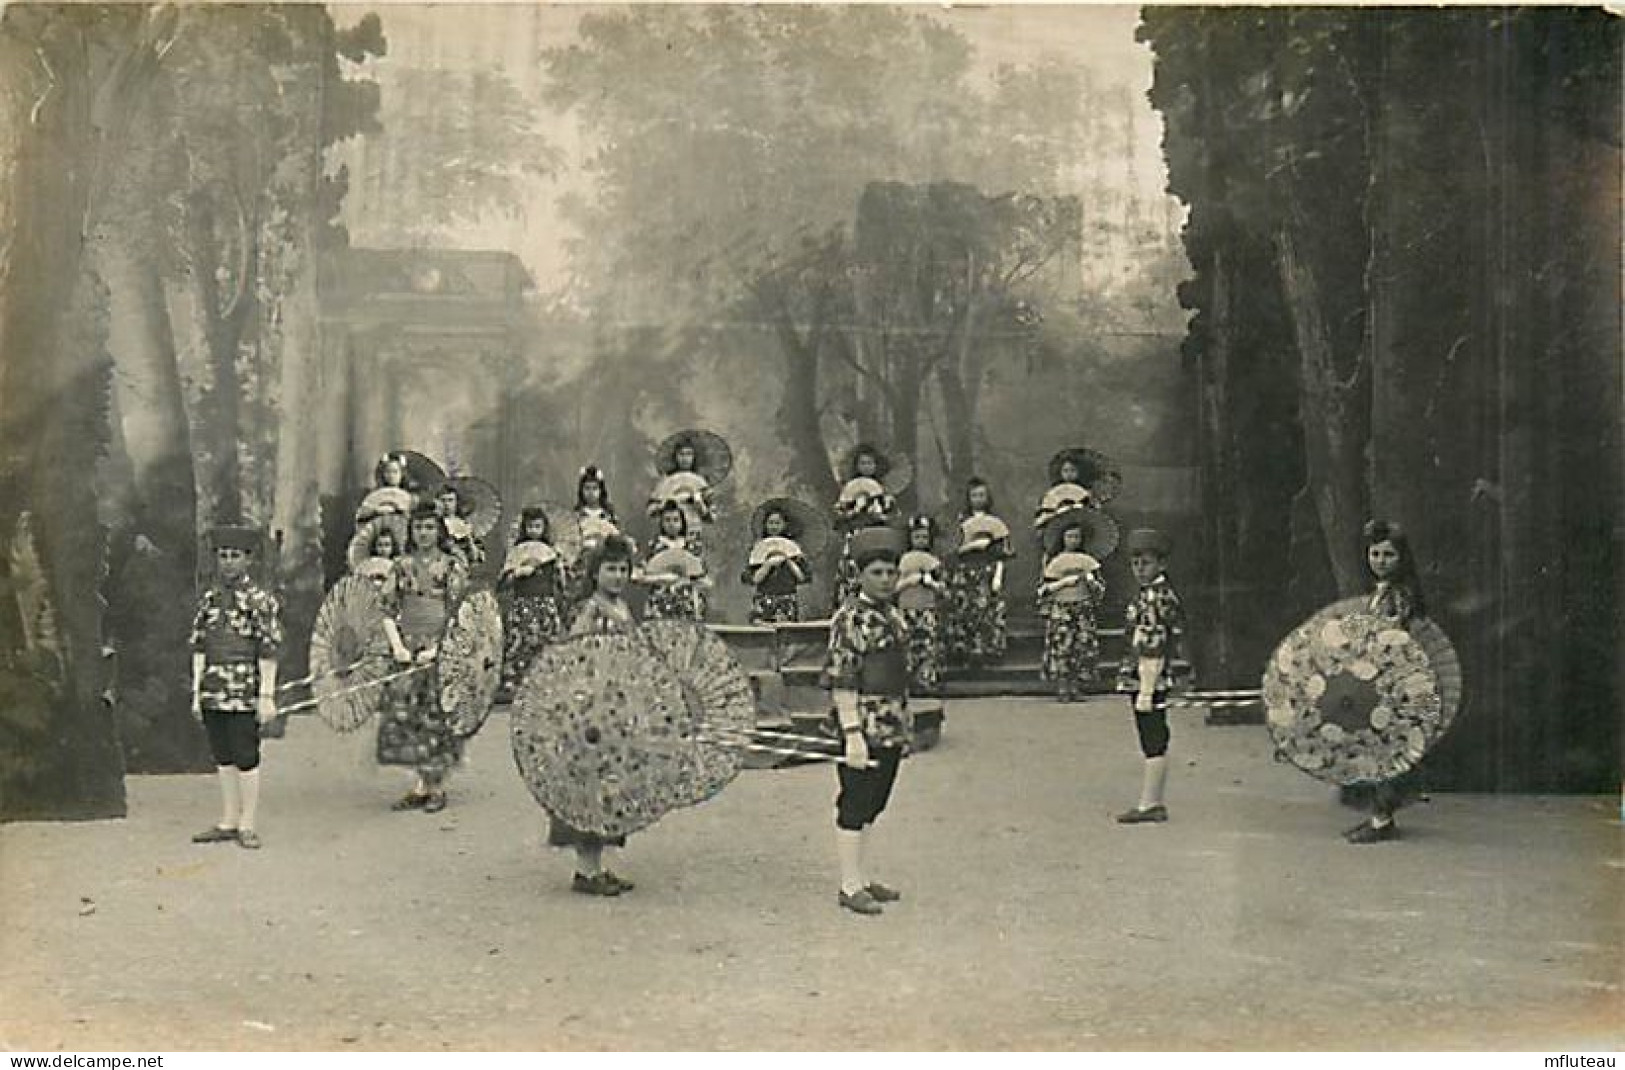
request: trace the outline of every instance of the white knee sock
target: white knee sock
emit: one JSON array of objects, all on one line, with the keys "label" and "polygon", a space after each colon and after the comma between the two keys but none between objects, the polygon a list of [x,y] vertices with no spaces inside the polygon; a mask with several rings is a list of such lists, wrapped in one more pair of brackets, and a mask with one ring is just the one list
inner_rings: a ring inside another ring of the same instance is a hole
[{"label": "white knee sock", "polygon": [[217,775],[222,801],[222,817],[218,824],[219,828],[234,829],[239,827],[241,807],[241,797],[239,789],[239,773],[235,766],[217,766]]},{"label": "white knee sock", "polygon": [[872,879],[869,862],[872,858],[872,840],[873,824],[864,828],[859,834],[858,861],[859,865],[858,870],[866,888]]},{"label": "white knee sock", "polygon": [[1142,793],[1139,806],[1142,810],[1163,804],[1167,774],[1167,756],[1163,755],[1145,760],[1142,785]]},{"label": "white knee sock", "polygon": [[841,890],[848,895],[854,895],[866,886],[863,870],[863,832],[837,828],[836,832],[837,848],[841,878]]},{"label": "white knee sock", "polygon": [[257,766],[254,770],[237,772],[241,788],[241,816],[239,826],[244,831],[254,830],[260,789],[260,770]]}]

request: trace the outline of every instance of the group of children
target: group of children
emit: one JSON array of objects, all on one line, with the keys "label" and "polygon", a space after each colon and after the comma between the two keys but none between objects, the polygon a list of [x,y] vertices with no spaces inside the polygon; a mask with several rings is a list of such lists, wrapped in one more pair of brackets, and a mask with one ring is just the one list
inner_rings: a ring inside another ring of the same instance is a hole
[{"label": "group of children", "polygon": [[[945,656],[973,663],[995,659],[1004,651],[1003,575],[1013,539],[984,480],[969,481],[951,568],[936,552],[937,526],[926,516],[898,526],[895,499],[884,487],[885,457],[860,447],[834,514],[842,537],[838,578],[841,597],[831,616],[826,677],[842,745],[836,811],[841,907],[873,915],[901,896],[867,875],[867,832],[885,809],[912,736],[909,695],[936,694]],[[506,598],[504,675],[516,687],[540,650],[563,637],[631,629],[637,621],[624,595],[631,582],[650,586],[645,615],[703,620],[708,580],[701,529],[715,519],[710,484],[697,474],[695,445],[679,439],[648,506],[660,532],[645,555],[621,532],[602,471],[590,466],[580,472],[572,520],[580,535],[579,553],[554,544],[558,519],[547,506],[526,506],[496,581]],[[276,600],[247,575],[256,535],[246,528],[220,528],[212,535],[217,577],[200,602],[193,629],[193,706],[206,727],[221,786],[222,818],[193,839],[258,848],[259,725],[276,716],[276,658],[282,633]],[[444,626],[482,553],[454,486],[420,497],[408,486],[406,456],[392,453],[377,466],[378,484],[357,513],[366,552],[352,557],[355,570],[376,584],[387,614],[384,629],[393,658],[402,671],[433,662]],[[1181,603],[1167,576],[1170,541],[1158,530],[1138,529],[1123,542],[1137,587],[1124,612],[1129,655],[1120,662],[1116,689],[1129,697],[1144,768],[1140,799],[1115,819],[1129,825],[1166,822],[1168,703],[1185,622]],[[1064,699],[1075,699],[1096,668],[1095,613],[1105,593],[1098,560],[1086,551],[1094,502],[1073,461],[1062,461],[1034,520],[1047,552],[1037,590],[1047,623],[1044,670]],[[444,782],[463,750],[439,706],[430,672],[401,672],[384,693],[376,749],[379,763],[413,768],[417,782],[392,808],[436,812],[448,805]],[[740,578],[755,588],[751,617],[764,623],[800,619],[799,590],[813,574],[797,537],[808,522],[806,507],[780,498],[757,509],[759,536]],[[1395,525],[1375,521],[1365,532],[1374,585],[1370,609],[1402,624],[1422,613],[1421,592],[1403,535]],[[549,843],[576,849],[574,891],[616,897],[633,887],[605,865],[604,850],[618,845],[553,820]],[[1392,786],[1376,785],[1369,791],[1371,818],[1347,834],[1352,843],[1379,842],[1397,836]]]}]

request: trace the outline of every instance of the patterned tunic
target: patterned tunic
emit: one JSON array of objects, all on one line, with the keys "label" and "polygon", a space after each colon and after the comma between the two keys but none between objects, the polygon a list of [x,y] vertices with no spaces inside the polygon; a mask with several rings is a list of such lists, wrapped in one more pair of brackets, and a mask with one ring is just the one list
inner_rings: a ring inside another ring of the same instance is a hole
[{"label": "patterned tunic", "polygon": [[[380,764],[414,766],[428,778],[439,778],[461,758],[462,742],[453,735],[440,708],[432,671],[425,670],[386,685],[385,703],[377,738],[377,759]],[[409,555],[396,560],[396,588],[385,604],[396,619],[403,644],[415,654],[438,643],[449,611],[461,595],[466,583],[466,568],[460,557],[437,550]]]},{"label": "patterned tunic", "polygon": [[907,700],[909,631],[901,612],[891,604],[882,605],[860,594],[843,603],[831,621],[826,677],[830,688],[857,690],[861,725],[869,746],[907,749],[911,745],[913,723]]},{"label": "patterned tunic", "polygon": [[993,580],[999,564],[1014,555],[1007,537],[996,541],[986,549],[959,553],[957,563],[949,577],[950,604],[947,637],[949,656],[956,661],[996,661],[1003,657],[1007,643],[1007,605],[1003,593],[993,590]]},{"label": "patterned tunic", "polygon": [[1372,593],[1368,604],[1369,612],[1401,625],[1408,625],[1415,614],[1415,599],[1410,589],[1402,584],[1393,584],[1387,581],[1379,581]]},{"label": "patterned tunic", "polygon": [[1125,609],[1125,625],[1129,640],[1130,653],[1120,664],[1117,685],[1118,692],[1137,693],[1140,686],[1138,659],[1143,658],[1162,658],[1161,673],[1153,688],[1154,692],[1165,693],[1173,687],[1173,660],[1184,632],[1184,612],[1179,598],[1164,574],[1159,574],[1151,583],[1141,587]]},{"label": "patterned tunic", "polygon": [[[757,567],[747,563],[741,574],[741,582],[754,588],[750,615],[750,623],[762,625],[800,620],[800,603],[798,587],[811,580],[811,567],[804,556],[797,555],[773,567],[766,578],[758,585],[756,581]],[[790,565],[791,561],[800,568],[800,576]]]},{"label": "patterned tunic", "polygon": [[[645,615],[651,619],[677,619],[704,622],[707,602],[705,591],[696,579],[685,579],[651,585],[645,604]],[[692,537],[677,537],[661,536],[651,549],[651,557],[667,549],[682,549],[699,557],[699,551]]]},{"label": "patterned tunic", "polygon": [[260,659],[276,659],[282,640],[279,605],[275,597],[244,576],[231,584],[215,583],[202,596],[193,619],[190,640],[191,650],[206,657],[200,684],[200,708],[222,712],[254,712],[258,695]]},{"label": "patterned tunic", "polygon": [[936,694],[940,685],[944,654],[944,640],[940,605],[945,593],[941,562],[933,555],[918,551],[904,554],[900,564],[900,581],[917,577],[930,580],[930,584],[918,583],[900,589],[898,600],[909,633],[909,665],[911,692],[919,695]]}]

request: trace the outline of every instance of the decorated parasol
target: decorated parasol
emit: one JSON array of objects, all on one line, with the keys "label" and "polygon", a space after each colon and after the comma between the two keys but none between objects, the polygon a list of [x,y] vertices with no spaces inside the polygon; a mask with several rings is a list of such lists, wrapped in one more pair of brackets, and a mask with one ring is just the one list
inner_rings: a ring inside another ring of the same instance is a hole
[{"label": "decorated parasol", "polygon": [[912,484],[914,472],[911,460],[905,455],[888,453],[866,443],[857,443],[843,453],[838,470],[839,474],[849,480],[853,478],[855,459],[860,452],[867,451],[876,457],[876,478],[881,482],[888,493],[899,496]]},{"label": "decorated parasol", "polygon": [[403,517],[410,515],[416,500],[412,493],[400,487],[379,487],[368,492],[357,508],[355,516],[358,524],[364,524],[381,516],[397,515]]},{"label": "decorated parasol", "polygon": [[787,537],[796,541],[807,558],[816,558],[827,546],[831,531],[829,519],[823,511],[797,499],[785,497],[775,497],[762,502],[753,512],[751,520],[751,533],[760,538],[767,514],[771,511],[779,511],[785,516],[788,523]]},{"label": "decorated parasol", "polygon": [[396,556],[406,552],[407,522],[406,516],[390,513],[375,516],[358,527],[347,547],[346,557],[349,568],[353,572],[359,569],[365,561],[374,556],[373,549],[374,543],[380,532],[387,531],[393,536]]},{"label": "decorated parasol", "polygon": [[1390,780],[1414,767],[1449,727],[1461,705],[1462,681],[1459,660],[1446,634],[1425,617],[1405,626],[1369,612],[1366,601],[1356,597],[1327,606],[1289,634],[1275,651],[1264,674],[1263,689],[1267,727],[1280,755],[1310,775],[1341,785]]},{"label": "decorated parasol", "polygon": [[[511,737],[516,764],[531,793],[548,812],[577,829],[610,838],[647,828],[667,812],[711,797],[736,775],[741,761],[736,748],[707,741],[710,723],[736,724],[747,705],[754,717],[748,680],[734,663],[731,672],[714,649],[691,633],[706,633],[703,627],[683,622],[659,622],[630,633],[583,636],[544,648],[519,687],[511,713]],[[681,634],[665,625],[683,626]]]},{"label": "decorated parasol", "polygon": [[669,435],[656,449],[656,471],[663,476],[669,476],[677,472],[675,452],[682,445],[691,446],[695,452],[693,472],[701,476],[713,488],[724,482],[730,475],[733,465],[731,449],[721,435],[702,429],[688,429]]},{"label": "decorated parasol", "polygon": [[1050,484],[1062,484],[1061,468],[1067,460],[1072,460],[1078,468],[1078,482],[1090,490],[1096,500],[1102,504],[1110,502],[1119,493],[1122,483],[1121,466],[1114,460],[1096,450],[1083,447],[1068,447],[1059,451],[1051,458],[1047,468]]},{"label": "decorated parasol", "polygon": [[447,619],[438,648],[435,683],[440,707],[454,733],[460,737],[472,736],[479,731],[488,716],[500,683],[503,652],[503,628],[500,610],[494,594],[485,590],[476,590],[464,595]]},{"label": "decorated parasol", "polygon": [[406,470],[405,481],[408,488],[423,493],[428,493],[445,481],[447,475],[440,465],[422,453],[408,450],[397,450],[392,453],[404,459]]},{"label": "decorated parasol", "polygon": [[1102,510],[1090,509],[1079,509],[1057,518],[1043,528],[1042,532],[1046,553],[1053,555],[1060,552],[1065,532],[1071,528],[1081,526],[1084,531],[1082,552],[1102,561],[1108,559],[1119,545],[1121,535],[1120,528],[1114,517]]},{"label": "decorated parasol", "polygon": [[502,517],[502,500],[495,487],[484,480],[469,476],[461,476],[446,480],[439,489],[454,489],[458,495],[459,513],[466,519],[475,538],[484,539],[495,527]]},{"label": "decorated parasol", "polygon": [[351,732],[367,722],[381,705],[384,690],[380,681],[394,669],[384,625],[386,614],[372,580],[354,575],[341,578],[327,594],[316,615],[309,646],[310,683],[318,716],[337,732]]}]

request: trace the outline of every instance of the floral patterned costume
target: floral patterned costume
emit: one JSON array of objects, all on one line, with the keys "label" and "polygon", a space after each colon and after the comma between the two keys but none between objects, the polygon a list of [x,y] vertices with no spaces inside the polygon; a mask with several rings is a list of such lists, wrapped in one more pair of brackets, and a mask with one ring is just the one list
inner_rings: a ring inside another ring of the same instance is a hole
[{"label": "floral patterned costume", "polygon": [[[564,564],[556,555],[538,564],[553,550],[546,543],[530,541],[517,544],[511,551],[498,582],[498,588],[509,594],[504,630],[503,686],[510,689],[516,688],[538,652],[564,634]],[[515,569],[529,567],[534,570],[523,576],[515,575]]]},{"label": "floral patterned costume", "polygon": [[[956,566],[949,575],[950,608],[947,635],[949,658],[956,662],[978,661],[993,662],[1003,658],[1007,644],[1007,604],[1002,592],[994,590],[993,582],[998,566],[1014,554],[1007,536],[993,541],[987,548],[960,552]],[[979,513],[961,520],[961,544],[965,543],[967,526],[988,515]]]},{"label": "floral patterned costume", "polygon": [[[425,669],[388,684],[377,739],[377,759],[380,764],[413,766],[431,783],[438,782],[461,759],[462,743],[452,732],[441,710],[432,672]],[[386,603],[395,618],[403,644],[414,654],[439,643],[447,616],[466,586],[466,569],[460,557],[438,550],[413,553],[396,560],[396,584]]]}]

